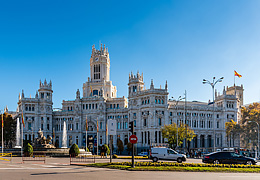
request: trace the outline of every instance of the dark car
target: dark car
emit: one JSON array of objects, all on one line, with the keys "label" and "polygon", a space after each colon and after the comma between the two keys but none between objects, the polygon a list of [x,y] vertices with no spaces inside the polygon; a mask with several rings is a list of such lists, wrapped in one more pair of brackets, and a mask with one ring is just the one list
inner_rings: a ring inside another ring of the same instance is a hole
[{"label": "dark car", "polygon": [[203,163],[207,163],[220,164],[220,163],[225,164],[236,164],[255,165],[257,163],[256,159],[242,156],[233,152],[214,152],[209,154],[208,154],[203,157],[202,161]]}]

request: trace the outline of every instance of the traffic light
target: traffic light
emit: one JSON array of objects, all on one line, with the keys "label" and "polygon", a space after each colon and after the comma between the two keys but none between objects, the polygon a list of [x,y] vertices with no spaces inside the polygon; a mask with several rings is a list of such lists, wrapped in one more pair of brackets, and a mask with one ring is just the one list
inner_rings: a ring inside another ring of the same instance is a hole
[{"label": "traffic light", "polygon": [[129,122],[129,130],[133,135],[134,133],[134,121],[130,121],[132,122]]}]

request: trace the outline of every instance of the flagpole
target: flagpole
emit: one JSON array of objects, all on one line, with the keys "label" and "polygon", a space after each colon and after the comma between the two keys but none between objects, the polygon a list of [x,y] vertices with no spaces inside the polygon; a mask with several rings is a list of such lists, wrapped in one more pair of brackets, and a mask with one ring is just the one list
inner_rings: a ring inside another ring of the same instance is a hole
[{"label": "flagpole", "polygon": [[53,144],[55,147],[55,129],[53,127]]},{"label": "flagpole", "polygon": [[99,128],[98,123],[98,117],[97,120],[97,156],[98,154],[98,138],[99,140],[98,135]]},{"label": "flagpole", "polygon": [[23,150],[23,124],[22,122],[21,135],[21,156],[22,158]]},{"label": "flagpole", "polygon": [[3,123],[4,125],[3,120],[4,112],[3,110],[2,119],[2,154],[3,152],[4,143],[3,138]]},{"label": "flagpole", "polygon": [[87,114],[86,116],[86,137],[85,135],[86,140],[85,138],[86,144],[86,153],[87,151],[87,138],[88,140],[87,133],[88,128],[87,119]]},{"label": "flagpole", "polygon": [[234,80],[235,92],[235,97],[236,95],[236,91],[235,78],[235,72],[234,74]]},{"label": "flagpole", "polygon": [[108,145],[108,124],[106,122],[106,145]]}]

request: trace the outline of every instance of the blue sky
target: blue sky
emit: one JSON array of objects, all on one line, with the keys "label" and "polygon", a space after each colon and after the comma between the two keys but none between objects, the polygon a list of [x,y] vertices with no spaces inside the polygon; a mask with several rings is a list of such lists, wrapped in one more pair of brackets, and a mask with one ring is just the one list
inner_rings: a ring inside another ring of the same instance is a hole
[{"label": "blue sky", "polygon": [[0,6],[0,75],[2,84],[0,90],[0,108],[3,109],[7,105],[10,110],[16,110],[19,92],[23,89],[27,97],[34,96],[39,84],[40,79],[52,80],[54,93],[53,97],[54,107],[61,107],[61,101],[75,99],[76,90],[80,89],[82,96],[82,86],[90,73],[89,61],[91,53],[91,47],[94,43],[98,48],[100,42],[104,43],[109,50],[111,62],[111,78],[118,91],[118,96],[127,96],[128,73],[132,72],[143,72],[147,88],[152,78],[156,87],[164,86],[167,79],[170,97],[182,95],[186,89],[188,100],[208,101],[212,96],[211,86],[202,84],[202,78],[212,80],[213,76],[225,78],[223,82],[215,86],[221,93],[224,86],[232,86],[234,82],[234,70],[243,75],[240,79],[236,78],[236,84],[244,84],[244,103],[251,103],[260,99],[259,69],[260,65],[260,1],[250,0],[190,0],[134,1],[72,1],[60,0],[52,1],[48,0],[42,1],[1,1]]}]

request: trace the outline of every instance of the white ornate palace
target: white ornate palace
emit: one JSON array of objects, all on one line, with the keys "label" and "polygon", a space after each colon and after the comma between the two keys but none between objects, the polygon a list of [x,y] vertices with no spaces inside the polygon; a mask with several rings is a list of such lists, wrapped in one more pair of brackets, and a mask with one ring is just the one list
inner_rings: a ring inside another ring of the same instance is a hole
[{"label": "white ornate palace", "polygon": [[[80,95],[79,88],[76,92],[76,99],[67,101],[63,100],[61,109],[54,109],[52,99],[53,93],[52,86],[52,82],[40,81],[39,88],[34,98],[29,98],[24,96],[24,92],[19,96],[18,109],[18,116],[21,116],[22,109],[25,118],[24,139],[29,140],[35,138],[39,129],[43,130],[44,136],[52,136],[55,131],[55,142],[56,146],[61,147],[63,126],[64,121],[66,122],[67,132],[67,145],[69,146],[74,143],[78,144],[81,147],[85,146],[86,115],[88,120],[88,141],[90,150],[95,145],[97,133],[97,118],[99,125],[99,131],[98,135],[99,141],[99,145],[106,144],[106,123],[108,119],[113,119],[117,120],[117,135],[113,140],[115,148],[117,138],[121,139],[126,146],[129,134],[128,127],[129,121],[134,121],[136,135],[138,136],[138,142],[137,146],[139,150],[147,148],[153,143],[164,143],[160,129],[164,124],[168,124],[186,121],[195,132],[197,136],[188,144],[190,148],[213,147],[213,107],[207,103],[194,101],[184,103],[183,101],[178,102],[174,100],[169,99],[168,95],[167,80],[164,88],[155,88],[154,84],[152,79],[149,90],[144,88],[143,75],[138,73],[135,75],[131,73],[129,76],[128,89],[128,99],[125,97],[117,97],[117,91],[110,78],[110,60],[107,48],[101,45],[100,51],[93,46],[90,61],[90,76],[87,81],[83,85],[83,96]],[[229,145],[225,133],[225,122],[232,120],[239,121],[241,117],[240,110],[243,103],[243,86],[236,86],[236,94],[234,86],[224,88],[222,94],[215,92],[215,123],[216,147],[226,147]],[[231,142],[231,146],[239,146],[239,141],[235,142]]]}]

